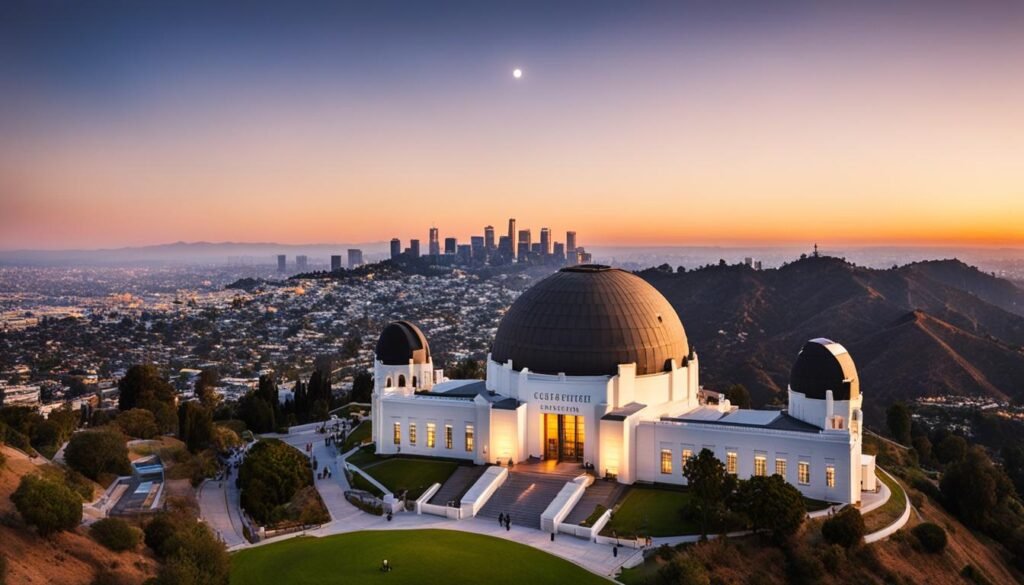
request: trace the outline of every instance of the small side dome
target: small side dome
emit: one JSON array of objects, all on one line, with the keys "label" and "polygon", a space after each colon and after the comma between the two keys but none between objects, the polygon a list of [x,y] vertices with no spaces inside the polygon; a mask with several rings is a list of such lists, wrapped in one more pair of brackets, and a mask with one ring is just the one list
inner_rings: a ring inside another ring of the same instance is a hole
[{"label": "small side dome", "polygon": [[859,381],[854,363],[848,351],[840,344],[825,338],[812,339],[804,344],[791,371],[789,386],[792,390],[803,394],[808,398],[825,400],[827,390],[832,390],[834,401],[845,401],[859,397]]},{"label": "small side dome", "polygon": [[414,364],[425,364],[431,359],[429,346],[426,338],[419,328],[407,321],[396,321],[388,324],[381,333],[375,348],[376,359],[386,365],[408,365],[411,359]]}]

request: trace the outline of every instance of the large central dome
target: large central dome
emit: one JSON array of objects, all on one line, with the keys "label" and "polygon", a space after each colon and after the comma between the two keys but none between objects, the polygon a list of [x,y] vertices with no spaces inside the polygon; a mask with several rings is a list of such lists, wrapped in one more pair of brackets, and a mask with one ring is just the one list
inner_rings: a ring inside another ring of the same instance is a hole
[{"label": "large central dome", "polygon": [[527,367],[533,373],[577,375],[615,375],[619,364],[635,363],[638,376],[667,371],[673,358],[680,367],[689,351],[686,335],[678,315],[664,296],[642,279],[628,272],[597,265],[584,265],[563,269],[532,286],[514,302],[500,324],[492,348],[492,359],[500,363],[510,360],[517,371]]}]

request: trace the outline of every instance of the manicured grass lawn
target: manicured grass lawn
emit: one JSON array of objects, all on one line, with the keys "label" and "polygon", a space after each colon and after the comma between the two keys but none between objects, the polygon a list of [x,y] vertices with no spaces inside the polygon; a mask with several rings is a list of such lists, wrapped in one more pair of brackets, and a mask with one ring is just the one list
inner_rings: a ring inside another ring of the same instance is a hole
[{"label": "manicured grass lawn", "polygon": [[372,463],[376,463],[382,460],[374,453],[374,446],[365,446],[354,453],[347,458],[346,461],[359,468],[363,468]]},{"label": "manicured grass lawn", "polygon": [[365,420],[357,426],[355,428],[346,438],[342,446],[342,452],[346,452],[356,446],[361,444],[365,441],[370,440],[372,433],[372,424],[370,420]]},{"label": "manicured grass lawn", "polygon": [[[387,583],[391,585],[456,585],[460,584],[519,585],[526,583],[570,583],[574,585],[596,585],[608,582],[567,561],[521,544],[488,536],[442,530],[394,530],[357,532],[322,538],[296,538],[239,552],[232,556],[231,585],[331,585],[349,583]],[[382,559],[388,559],[394,570],[383,574],[379,569]]]},{"label": "manicured grass lawn", "polygon": [[408,490],[407,499],[416,499],[428,488],[435,483],[444,483],[456,469],[457,464],[453,462],[421,459],[410,459],[394,458],[375,464],[364,470],[396,495],[403,490]]},{"label": "manicured grass lawn", "polygon": [[832,505],[831,503],[824,501],[805,497],[803,498],[807,512],[812,512],[825,509]]},{"label": "manicured grass lawn", "polygon": [[619,537],[627,538],[639,535],[648,536],[669,536],[696,533],[701,529],[696,523],[684,521],[680,512],[691,496],[688,492],[647,487],[633,487],[601,533],[610,536],[613,530]]},{"label": "manicured grass lawn", "polygon": [[906,504],[905,493],[901,485],[879,469],[876,473],[877,478],[888,486],[892,493],[890,499],[878,509],[870,512],[864,516],[866,531],[870,533],[881,529],[895,521],[903,514]]}]

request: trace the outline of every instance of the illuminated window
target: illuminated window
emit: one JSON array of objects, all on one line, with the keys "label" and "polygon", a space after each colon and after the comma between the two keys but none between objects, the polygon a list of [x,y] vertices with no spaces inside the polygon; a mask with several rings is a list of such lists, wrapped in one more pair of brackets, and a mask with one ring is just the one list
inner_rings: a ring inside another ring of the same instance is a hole
[{"label": "illuminated window", "polygon": [[393,425],[393,441],[395,445],[401,445],[401,423],[395,422]]},{"label": "illuminated window", "polygon": [[802,485],[810,485],[810,464],[805,461],[800,461],[798,465],[798,483]]},{"label": "illuminated window", "polygon": [[767,470],[766,457],[763,455],[755,455],[754,462],[754,476],[763,476],[767,475]]},{"label": "illuminated window", "polygon": [[661,474],[672,474],[672,453],[670,449],[661,449]]},{"label": "illuminated window", "polygon": [[474,429],[473,425],[466,425],[465,436],[465,443],[467,452],[474,452]]},{"label": "illuminated window", "polygon": [[452,425],[445,425],[445,449],[452,449],[453,445],[453,432]]},{"label": "illuminated window", "polygon": [[683,449],[681,457],[681,471],[685,472],[685,466],[688,461],[693,458],[693,454],[691,449]]},{"label": "illuminated window", "polygon": [[410,445],[415,446],[417,442],[417,428],[415,423],[409,423],[409,441]]},{"label": "illuminated window", "polygon": [[834,465],[826,465],[826,486],[829,488],[835,488],[835,469]]},{"label": "illuminated window", "polygon": [[427,448],[434,448],[436,443],[436,427],[435,423],[427,423]]},{"label": "illuminated window", "polygon": [[782,476],[784,478],[786,478],[787,468],[787,460],[783,458],[777,458],[775,462],[775,474]]},{"label": "illuminated window", "polygon": [[737,472],[737,453],[734,451],[728,451],[727,454],[727,462],[726,460],[727,473],[735,475]]}]

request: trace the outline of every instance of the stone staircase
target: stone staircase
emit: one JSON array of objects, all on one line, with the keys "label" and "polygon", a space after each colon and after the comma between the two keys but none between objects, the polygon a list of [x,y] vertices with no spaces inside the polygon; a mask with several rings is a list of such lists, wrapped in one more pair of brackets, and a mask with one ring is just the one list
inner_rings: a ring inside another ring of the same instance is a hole
[{"label": "stone staircase", "polygon": [[602,505],[609,509],[613,507],[624,491],[625,486],[613,480],[601,479],[596,481],[586,489],[583,496],[564,521],[567,524],[579,524],[590,516],[597,505]]},{"label": "stone staircase", "polygon": [[460,465],[446,481],[429,501],[430,504],[442,505],[446,505],[450,502],[460,500],[472,485],[477,481],[488,467],[484,465],[472,466]]},{"label": "stone staircase", "polygon": [[543,462],[536,464],[520,464],[511,468],[508,479],[492,496],[478,514],[479,517],[496,519],[502,512],[511,515],[513,525],[540,529],[540,516],[566,483],[583,472],[578,464],[556,464]]}]

